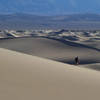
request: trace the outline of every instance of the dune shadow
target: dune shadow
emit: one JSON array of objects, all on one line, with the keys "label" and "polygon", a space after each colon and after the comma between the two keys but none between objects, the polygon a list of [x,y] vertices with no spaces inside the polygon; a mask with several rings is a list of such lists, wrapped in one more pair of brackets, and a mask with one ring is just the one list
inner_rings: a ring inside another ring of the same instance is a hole
[{"label": "dune shadow", "polygon": [[66,40],[63,38],[58,39],[54,37],[53,39],[53,37],[43,36],[29,36],[25,37],[18,37],[16,38],[16,37],[2,38],[0,40],[14,39],[22,38],[45,38],[55,40],[61,42],[66,45],[74,47],[86,48],[98,51],[100,52],[100,49],[93,47],[89,46],[79,43],[73,42]]},{"label": "dune shadow", "polygon": [[[100,62],[94,59],[80,59],[79,63],[80,61],[79,65],[91,64],[100,63]],[[65,59],[61,58],[55,58],[57,59],[53,59],[53,60],[61,62],[66,64],[70,64],[75,65],[75,63],[74,59],[67,59],[63,58]]]},{"label": "dune shadow", "polygon": [[100,64],[94,64],[92,65],[84,67],[86,68],[93,69],[93,70],[100,71]]},{"label": "dune shadow", "polygon": [[58,39],[50,37],[44,37],[46,38],[58,41],[64,43],[66,45],[76,47],[86,48],[98,51],[99,53],[100,51],[100,49],[93,47],[89,46],[79,43],[77,43],[66,40],[59,38],[61,39]]}]

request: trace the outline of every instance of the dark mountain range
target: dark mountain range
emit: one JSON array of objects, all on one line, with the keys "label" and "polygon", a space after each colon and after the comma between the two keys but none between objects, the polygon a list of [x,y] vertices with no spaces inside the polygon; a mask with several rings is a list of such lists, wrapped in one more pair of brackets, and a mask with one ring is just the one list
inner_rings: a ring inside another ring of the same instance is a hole
[{"label": "dark mountain range", "polygon": [[70,15],[58,16],[41,16],[29,14],[25,14],[15,13],[17,14],[0,15],[0,29],[41,29],[41,28],[45,29],[43,28],[48,29],[46,28],[55,29],[61,28],[72,29],[89,29],[87,30],[91,29],[96,30],[94,29],[99,30],[100,28],[100,15],[98,14],[74,14]]}]

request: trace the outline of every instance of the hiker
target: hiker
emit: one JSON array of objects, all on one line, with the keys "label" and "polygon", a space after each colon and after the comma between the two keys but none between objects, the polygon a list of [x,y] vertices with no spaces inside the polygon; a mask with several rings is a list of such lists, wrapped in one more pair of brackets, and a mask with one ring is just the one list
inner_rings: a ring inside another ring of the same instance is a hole
[{"label": "hiker", "polygon": [[78,65],[79,64],[79,60],[78,56],[76,57],[75,58],[75,64]]}]

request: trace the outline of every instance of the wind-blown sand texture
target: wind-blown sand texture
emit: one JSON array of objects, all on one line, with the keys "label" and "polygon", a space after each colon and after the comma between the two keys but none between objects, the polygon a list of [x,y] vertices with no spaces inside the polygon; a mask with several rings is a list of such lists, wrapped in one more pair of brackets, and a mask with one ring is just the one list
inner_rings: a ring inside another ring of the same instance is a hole
[{"label": "wind-blown sand texture", "polygon": [[3,49],[0,49],[0,100],[99,100],[100,98],[100,72],[82,68],[81,68],[74,66],[61,63],[32,56],[11,51]]}]

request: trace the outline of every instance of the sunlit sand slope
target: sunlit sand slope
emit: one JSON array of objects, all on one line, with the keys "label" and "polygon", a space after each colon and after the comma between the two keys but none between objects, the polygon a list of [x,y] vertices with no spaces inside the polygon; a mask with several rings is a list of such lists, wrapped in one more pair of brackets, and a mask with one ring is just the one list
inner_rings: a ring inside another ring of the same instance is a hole
[{"label": "sunlit sand slope", "polygon": [[82,68],[78,68],[78,67],[65,64],[40,58],[33,56],[31,56],[15,52],[3,49],[0,49],[0,100],[100,100],[100,74],[99,72],[86,69]]}]

